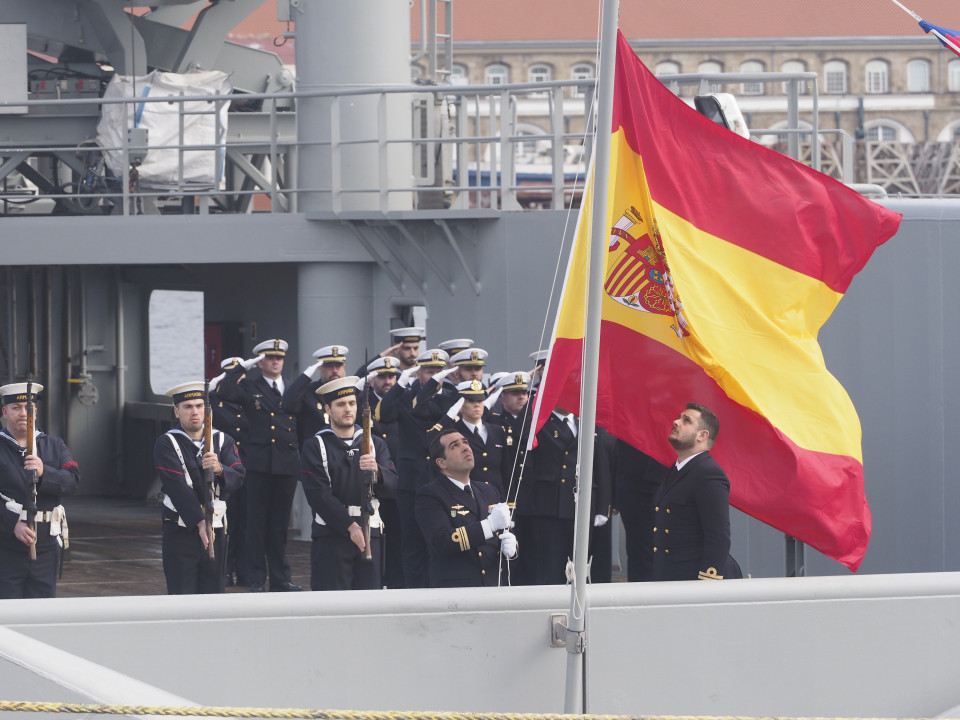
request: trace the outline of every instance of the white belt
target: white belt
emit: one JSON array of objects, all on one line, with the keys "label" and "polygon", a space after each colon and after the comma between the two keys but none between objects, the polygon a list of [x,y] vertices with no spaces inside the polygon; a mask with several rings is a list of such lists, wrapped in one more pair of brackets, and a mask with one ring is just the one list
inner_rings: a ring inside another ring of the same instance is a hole
[{"label": "white belt", "polygon": [[[63,548],[69,548],[69,534],[67,521],[64,507],[61,504],[49,511],[38,511],[34,516],[34,522],[45,522],[50,523],[50,535],[58,538]],[[28,522],[28,512],[20,503],[10,500],[6,502],[6,509],[18,514],[21,521]]]},{"label": "white belt", "polygon": [[[225,500],[213,499],[213,517],[212,526],[215,528],[222,528],[227,507]],[[169,496],[164,495],[163,505],[174,512],[178,512]],[[182,527],[187,527],[181,518],[178,513],[178,525]]]},{"label": "white belt", "polygon": [[[370,527],[383,529],[384,525],[379,513],[379,507],[380,503],[379,499],[375,498],[372,501],[374,511],[370,518]],[[360,506],[345,506],[347,512],[350,517],[359,517],[363,514]],[[325,521],[319,514],[315,514],[314,520],[320,525],[326,525]]]}]

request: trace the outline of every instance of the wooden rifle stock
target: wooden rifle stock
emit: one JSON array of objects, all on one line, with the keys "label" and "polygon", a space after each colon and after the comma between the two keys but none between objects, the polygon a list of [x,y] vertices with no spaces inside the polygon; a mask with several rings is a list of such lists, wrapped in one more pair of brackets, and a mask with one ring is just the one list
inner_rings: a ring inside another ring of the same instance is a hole
[{"label": "wooden rifle stock", "polygon": [[[215,549],[214,545],[215,537],[213,522],[214,476],[214,472],[212,468],[203,469],[203,486],[201,490],[202,503],[204,508],[204,521],[206,534],[208,541],[208,556],[211,560],[215,559]],[[204,455],[213,450],[212,435],[212,406],[209,399],[209,381],[206,381],[204,391],[205,408],[202,451]]]},{"label": "wooden rifle stock", "polygon": [[[30,480],[31,486],[30,497],[27,508],[27,517],[26,524],[29,529],[34,532],[34,538],[29,547],[29,560],[36,560],[37,556],[36,539],[36,526],[38,474],[35,469],[30,471]],[[32,381],[27,382],[27,424],[26,455],[36,455],[35,440],[35,407],[31,399],[32,389]]]},{"label": "wooden rifle stock", "polygon": [[[362,558],[366,561],[373,561],[370,537],[370,519],[373,513],[374,486],[376,482],[377,470],[363,472],[363,486],[361,490],[361,527],[363,532],[364,546]],[[369,402],[369,383],[365,383],[363,397],[362,424],[362,440],[361,455],[367,455],[373,453],[372,442],[372,420]]]}]

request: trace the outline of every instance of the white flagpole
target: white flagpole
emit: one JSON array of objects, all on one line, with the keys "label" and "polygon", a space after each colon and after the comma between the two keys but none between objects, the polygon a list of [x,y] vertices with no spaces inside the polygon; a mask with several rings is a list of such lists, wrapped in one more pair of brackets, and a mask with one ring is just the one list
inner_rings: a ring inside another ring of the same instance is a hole
[{"label": "white flagpole", "polygon": [[608,229],[607,216],[614,86],[616,58],[619,0],[603,0],[600,46],[600,65],[597,76],[598,118],[596,128],[595,159],[592,204],[590,260],[586,303],[580,422],[578,441],[579,472],[573,557],[574,571],[566,643],[567,659],[565,714],[583,714],[588,712],[586,692],[587,684],[585,656],[587,645],[586,631],[588,552],[589,537],[592,524],[591,505],[601,320],[601,308]]},{"label": "white flagpole", "polygon": [[[943,43],[960,56],[960,47],[949,38],[945,37],[944,35],[934,28],[930,28],[929,32],[938,38]],[[895,4],[915,19],[918,23],[923,21],[919,15],[906,7],[897,0],[890,0]]]}]

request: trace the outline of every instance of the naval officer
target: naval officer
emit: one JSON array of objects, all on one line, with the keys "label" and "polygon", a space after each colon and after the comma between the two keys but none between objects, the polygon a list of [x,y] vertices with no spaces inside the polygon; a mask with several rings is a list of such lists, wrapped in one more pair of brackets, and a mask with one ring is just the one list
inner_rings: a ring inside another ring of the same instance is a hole
[{"label": "naval officer", "polygon": [[[282,398],[285,384],[282,374],[288,343],[281,339],[270,339],[254,347],[254,356],[228,372],[219,387],[222,397],[241,404],[249,423],[248,441],[245,456],[248,512],[247,517],[247,559],[250,569],[250,592],[265,592],[268,575],[270,591],[300,591],[300,587],[292,582],[286,547],[289,521],[299,468],[299,453],[296,418],[284,405]],[[236,378],[258,365],[261,373],[255,377]]]},{"label": "naval officer", "polygon": [[[324,428],[329,426],[329,419],[317,397],[316,390],[322,385],[345,376],[345,364],[349,350],[347,346],[334,344],[322,347],[314,351],[313,357],[316,362],[305,369],[303,373],[291,382],[284,394],[284,405],[286,409],[297,416],[298,440],[300,445]],[[320,376],[315,382],[313,375],[315,371]]]},{"label": "naval officer", "polygon": [[[189,382],[172,387],[165,395],[172,398],[176,425],[157,439],[154,449],[155,469],[160,479],[164,497],[162,515],[162,559],[168,594],[207,594],[224,592],[226,576],[226,549],[224,522],[227,497],[241,486],[245,473],[233,438],[215,428],[211,433],[212,449],[203,453],[204,424],[206,404],[203,382]],[[205,523],[205,509],[201,501],[206,470],[213,471],[212,504],[215,557],[211,559],[208,552],[210,540]]]},{"label": "naval officer", "polygon": [[[63,439],[45,434],[34,425],[34,453],[27,456],[28,403],[35,403],[44,386],[32,382],[28,396],[26,383],[15,383],[0,387],[4,428],[0,433],[0,498],[5,505],[0,511],[0,598],[28,598],[55,597],[61,553],[67,542],[66,522],[61,496],[73,493],[80,482],[79,468]],[[33,531],[27,525],[27,514],[32,502],[31,471],[36,471],[38,478]],[[30,560],[30,546],[36,544],[36,560]]]}]

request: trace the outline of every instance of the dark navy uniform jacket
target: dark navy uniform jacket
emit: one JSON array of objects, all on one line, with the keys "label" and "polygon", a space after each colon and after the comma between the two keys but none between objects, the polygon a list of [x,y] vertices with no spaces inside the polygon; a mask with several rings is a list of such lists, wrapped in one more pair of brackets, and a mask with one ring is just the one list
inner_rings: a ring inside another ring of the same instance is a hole
[{"label": "dark navy uniform jacket", "polygon": [[[334,535],[347,536],[349,525],[360,520],[358,516],[349,514],[349,506],[360,506],[363,498],[364,481],[359,462],[362,446],[362,429],[357,425],[353,438],[349,440],[342,439],[330,428],[324,429],[304,444],[301,456],[300,480],[311,509],[325,521],[321,526],[314,517],[312,528],[312,538]],[[380,473],[374,488],[375,495],[380,498],[392,496],[396,489],[397,474],[386,443],[374,435],[372,441]],[[324,467],[323,455],[319,446],[320,441],[324,444],[326,451],[326,467]]]},{"label": "dark navy uniform jacket", "polygon": [[[204,509],[201,503],[201,488],[203,481],[203,470],[201,466],[201,446],[194,442],[179,425],[157,438],[154,449],[154,459],[157,473],[160,479],[163,492],[168,496],[175,507],[175,512],[164,505],[163,516],[165,521],[177,522],[179,516],[187,528],[194,528],[204,517]],[[224,433],[213,430],[213,447],[223,468],[223,476],[213,478],[218,490],[217,497],[224,499],[241,487],[246,471],[240,460],[236,446],[232,438]],[[182,463],[170,440],[171,436],[177,442],[183,457]],[[192,485],[188,485],[184,473],[185,464]]]},{"label": "dark navy uniform jacket", "polygon": [[287,410],[278,394],[261,374],[252,379],[248,376],[238,382],[234,379],[244,372],[241,365],[228,373],[218,388],[221,398],[241,405],[249,423],[248,438],[244,455],[244,465],[248,472],[282,475],[296,475],[299,469],[299,455],[296,416]]},{"label": "dark navy uniform jacket", "polygon": [[694,456],[679,472],[672,466],[654,496],[654,529],[653,580],[688,580],[721,578],[727,574],[732,562],[730,557],[729,482],[724,471],[707,451]]},{"label": "dark navy uniform jacket", "polygon": [[234,440],[237,446],[238,450],[244,447],[248,432],[248,423],[242,407],[239,403],[234,402],[224,399],[217,390],[211,390],[209,396],[212,407],[214,428],[220,429]]},{"label": "dark navy uniform jacket", "polygon": [[511,413],[504,411],[500,414],[498,419],[504,433],[504,465],[506,469],[504,476],[506,484],[511,488],[509,501],[513,502],[515,498],[517,479],[521,475],[527,452],[527,446],[532,414],[532,409],[528,411],[525,407],[519,416],[514,417]]},{"label": "dark navy uniform jacket", "polygon": [[499,538],[496,533],[490,540],[485,538],[481,523],[489,514],[489,507],[499,502],[497,491],[485,483],[471,484],[473,496],[458,488],[448,477],[438,477],[417,491],[415,503],[415,515],[429,550],[430,564],[429,574],[431,587],[498,586],[499,553]]},{"label": "dark navy uniform jacket", "polygon": [[286,387],[283,396],[284,409],[296,416],[298,431],[298,441],[300,445],[320,431],[329,427],[329,420],[323,409],[323,401],[316,395],[316,390],[324,383],[320,380],[313,380],[302,372]]},{"label": "dark navy uniform jacket", "polygon": [[575,496],[577,449],[577,439],[565,422],[552,413],[537,435],[537,447],[526,455],[524,472],[516,501],[516,512],[522,516],[554,517],[564,519],[573,519],[575,515]]},{"label": "dark navy uniform jacket", "polygon": [[385,441],[389,449],[391,458],[399,458],[400,441],[399,426],[399,412],[396,406],[385,410],[382,405],[382,398],[371,389],[370,398],[373,432],[379,437]]},{"label": "dark navy uniform jacket", "polygon": [[411,493],[430,479],[427,457],[427,432],[433,423],[414,416],[415,405],[420,388],[418,380],[414,380],[409,387],[404,388],[397,384],[392,387],[373,409],[373,417],[395,417],[398,425],[399,439],[399,449],[396,461],[399,472],[399,490]]},{"label": "dark navy uniform jacket", "polygon": [[[61,439],[38,431],[35,435],[35,454],[43,461],[44,469],[37,486],[37,511],[48,511],[61,504],[61,496],[73,493],[80,483],[80,470],[69,449]],[[0,494],[24,507],[28,507],[31,494],[30,474],[23,468],[24,450],[5,429],[0,432]],[[17,540],[13,532],[20,515],[2,506],[8,501],[2,500],[0,504],[0,542],[8,546],[23,550],[25,560],[27,556],[27,546]],[[38,548],[58,541],[48,533],[38,530],[37,537]]]},{"label": "dark navy uniform jacket", "polygon": [[467,439],[473,452],[475,463],[470,475],[471,483],[487,483],[497,491],[500,501],[506,501],[506,492],[510,468],[504,455],[505,440],[503,429],[498,425],[483,421],[487,434],[486,441],[473,433],[473,428],[465,423],[459,416],[455,421],[445,415],[427,434],[428,446],[440,431],[446,428],[456,429]]}]

